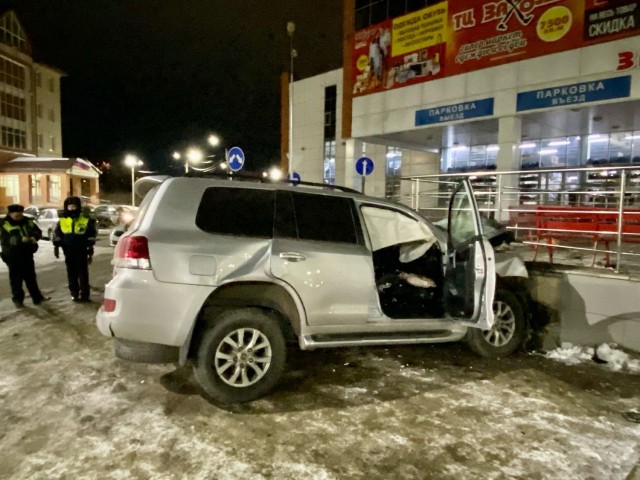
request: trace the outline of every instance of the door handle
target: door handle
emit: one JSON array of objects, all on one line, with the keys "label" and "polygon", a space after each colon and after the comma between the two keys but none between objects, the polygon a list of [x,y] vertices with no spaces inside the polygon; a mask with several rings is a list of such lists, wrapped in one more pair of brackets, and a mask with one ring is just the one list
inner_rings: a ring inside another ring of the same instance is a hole
[{"label": "door handle", "polygon": [[283,252],[279,254],[279,258],[289,261],[293,262],[297,262],[306,260],[306,256],[302,254],[294,252]]}]

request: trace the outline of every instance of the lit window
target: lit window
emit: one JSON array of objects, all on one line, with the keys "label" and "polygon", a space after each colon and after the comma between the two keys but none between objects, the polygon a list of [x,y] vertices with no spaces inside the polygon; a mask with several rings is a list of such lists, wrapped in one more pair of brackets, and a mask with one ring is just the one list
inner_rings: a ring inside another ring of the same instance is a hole
[{"label": "lit window", "polygon": [[54,175],[49,176],[48,195],[48,200],[52,203],[59,202],[61,198],[61,180],[60,176]]},{"label": "lit window", "polygon": [[31,203],[41,203],[41,174],[30,175],[31,189]]},{"label": "lit window", "polygon": [[335,140],[328,140],[324,142],[324,149],[323,172],[323,183],[332,185],[335,184],[335,166],[336,144]]},{"label": "lit window", "polygon": [[3,187],[5,190],[5,196],[12,198],[11,203],[19,203],[19,180],[18,175],[0,175],[0,187]]},{"label": "lit window", "polygon": [[385,183],[385,198],[399,200],[401,183],[400,180],[401,174],[402,152],[399,148],[393,147],[387,147],[386,160]]}]

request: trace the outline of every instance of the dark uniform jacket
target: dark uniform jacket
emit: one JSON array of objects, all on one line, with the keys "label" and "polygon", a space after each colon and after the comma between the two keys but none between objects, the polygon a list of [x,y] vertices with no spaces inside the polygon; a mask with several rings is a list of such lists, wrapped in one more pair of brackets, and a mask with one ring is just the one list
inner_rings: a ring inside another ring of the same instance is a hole
[{"label": "dark uniform jacket", "polygon": [[[0,229],[0,233],[2,252],[2,261],[9,262],[27,256],[31,256],[37,251],[38,247],[37,241],[42,237],[42,232],[32,219],[25,217],[18,221],[12,219],[8,214],[3,221]],[[29,237],[34,238],[34,242],[22,242],[22,237]]]},{"label": "dark uniform jacket", "polygon": [[93,256],[93,247],[95,243],[97,232],[94,219],[89,217],[82,212],[78,214],[73,214],[65,210],[65,215],[61,217],[56,227],[53,240],[53,245],[57,247],[61,247],[66,255],[75,254],[85,254],[89,256]]}]

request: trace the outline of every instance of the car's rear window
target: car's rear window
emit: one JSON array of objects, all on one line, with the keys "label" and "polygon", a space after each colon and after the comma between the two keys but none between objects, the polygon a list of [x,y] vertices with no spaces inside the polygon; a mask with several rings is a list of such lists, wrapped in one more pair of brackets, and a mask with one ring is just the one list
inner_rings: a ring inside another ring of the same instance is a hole
[{"label": "car's rear window", "polygon": [[267,190],[238,188],[213,187],[205,190],[196,217],[196,225],[205,232],[228,235],[268,238],[272,238],[274,217],[275,192]]}]

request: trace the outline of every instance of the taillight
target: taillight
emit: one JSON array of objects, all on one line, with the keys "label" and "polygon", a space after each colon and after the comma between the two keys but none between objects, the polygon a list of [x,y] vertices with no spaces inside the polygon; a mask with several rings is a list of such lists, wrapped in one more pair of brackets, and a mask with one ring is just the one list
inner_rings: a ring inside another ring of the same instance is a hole
[{"label": "taillight", "polygon": [[109,313],[114,312],[116,308],[116,300],[105,298],[103,302],[103,308],[104,312]]},{"label": "taillight", "polygon": [[138,269],[143,269],[147,270],[151,268],[150,258],[148,246],[148,239],[143,236],[128,236],[126,237],[121,237],[118,242],[117,247],[114,253],[113,265],[116,267]]}]

